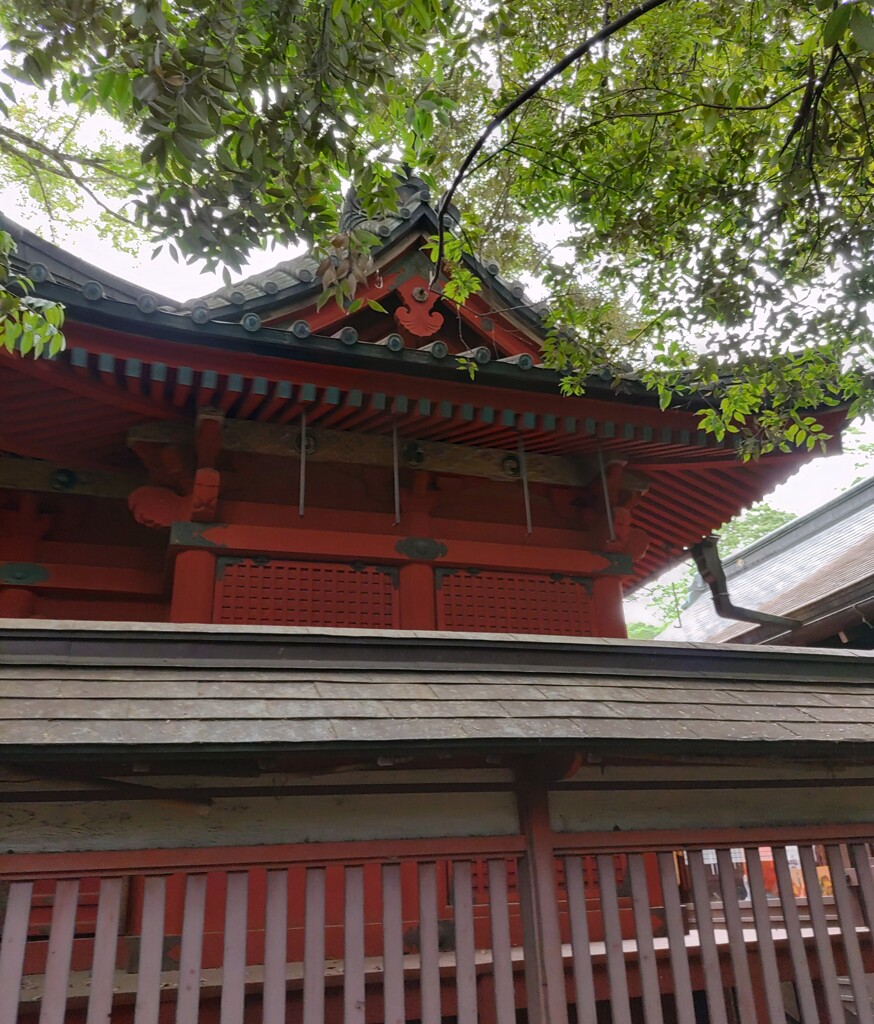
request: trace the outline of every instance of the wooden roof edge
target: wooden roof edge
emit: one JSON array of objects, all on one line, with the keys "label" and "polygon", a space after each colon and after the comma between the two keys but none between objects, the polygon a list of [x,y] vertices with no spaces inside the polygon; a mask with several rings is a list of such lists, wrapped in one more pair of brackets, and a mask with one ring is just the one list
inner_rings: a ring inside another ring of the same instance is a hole
[{"label": "wooden roof edge", "polygon": [[595,675],[779,681],[790,685],[814,680],[839,684],[871,684],[874,679],[874,652],[800,649],[796,647],[759,646],[530,635],[292,627],[71,621],[0,619],[0,665],[120,665],[245,667],[344,666],[348,669],[463,671],[567,672]]},{"label": "wooden roof edge", "polygon": [[[26,274],[34,267],[42,268],[48,276],[43,281],[59,274],[67,279],[71,287],[81,288],[91,280],[103,286],[109,295],[122,301],[134,302],[145,290],[140,286],[76,255],[68,249],[44,238],[0,212],[0,230],[5,231],[12,236],[16,249],[12,257],[13,266]],[[181,305],[171,298],[153,293],[155,300],[165,307],[175,307]]]},{"label": "wooden roof edge", "polygon": [[[582,743],[578,738],[559,736],[553,738],[513,737],[508,738],[337,740],[329,742],[243,742],[230,745],[226,743],[69,743],[11,744],[2,748],[3,759],[16,764],[66,762],[72,757],[91,766],[118,761],[121,747],[125,760],[147,758],[158,763],[183,759],[191,770],[216,761],[226,766],[269,755],[329,755],[339,758],[369,754],[384,756],[467,754],[480,751],[488,766],[487,756],[502,752],[530,760],[567,755],[583,747],[590,756],[645,756],[679,761],[695,754],[710,760],[726,759],[732,766],[745,759],[757,764],[764,757],[773,765],[777,757],[793,763],[812,761],[854,766],[874,764],[874,742],[836,740],[832,737],[820,740],[800,739],[662,739],[590,739]],[[550,790],[565,790],[558,779],[550,781]],[[863,777],[858,785],[870,785]],[[724,788],[731,789],[731,782],[727,781]],[[824,769],[822,776],[832,778]],[[811,788],[818,780],[810,779]],[[437,773],[446,769],[429,769]]]}]

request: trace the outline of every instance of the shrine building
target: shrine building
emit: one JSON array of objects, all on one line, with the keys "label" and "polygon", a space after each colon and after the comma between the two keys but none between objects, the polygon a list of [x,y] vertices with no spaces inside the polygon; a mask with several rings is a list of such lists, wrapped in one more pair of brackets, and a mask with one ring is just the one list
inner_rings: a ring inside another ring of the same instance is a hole
[{"label": "shrine building", "polygon": [[[622,599],[789,476],[811,457],[801,450],[740,462],[732,444],[697,430],[704,397],[667,410],[635,379],[590,379],[582,397],[562,397],[559,374],[541,364],[548,312],[492,264],[468,261],[482,288],[459,308],[432,288],[424,245],[437,224],[423,183],[407,179],[395,214],[372,223],[349,201],[342,228],[364,227],[381,240],[351,309],[323,302],[318,263],[307,254],[187,304],[152,295],[1,219],[18,244],[14,259],[41,297],[64,304],[66,350],[51,360],[0,352],[0,1023],[269,1024],[749,1024],[872,1024],[874,777],[874,653],[628,641]],[[813,410],[838,451],[846,409]]]}]

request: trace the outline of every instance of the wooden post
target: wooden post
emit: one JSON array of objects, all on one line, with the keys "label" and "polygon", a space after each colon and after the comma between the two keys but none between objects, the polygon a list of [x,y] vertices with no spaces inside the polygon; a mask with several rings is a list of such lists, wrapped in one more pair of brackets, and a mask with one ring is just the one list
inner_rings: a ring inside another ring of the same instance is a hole
[{"label": "wooden post", "polygon": [[517,770],[517,801],[521,830],[525,838],[526,852],[520,859],[518,872],[520,901],[522,914],[526,985],[528,998],[528,1020],[533,1024],[568,1024],[566,992],[559,921],[555,867],[554,839],[549,816],[547,787],[537,764],[523,764]]},{"label": "wooden post", "polygon": [[34,614],[36,598],[32,590],[24,588],[9,587],[0,590],[0,618],[28,618]]},{"label": "wooden post", "polygon": [[181,552],[175,560],[173,586],[170,615],[170,620],[174,622],[211,622],[213,618],[213,601],[215,581],[215,557],[211,551],[200,549]]},{"label": "wooden post", "polygon": [[623,610],[623,596],[620,576],[597,576],[593,578],[592,597],[594,607],[597,635],[606,637],[626,638],[627,632]]},{"label": "wooden post", "polygon": [[400,629],[431,630],[436,629],[435,584],[433,568],[429,563],[413,562],[399,566]]}]

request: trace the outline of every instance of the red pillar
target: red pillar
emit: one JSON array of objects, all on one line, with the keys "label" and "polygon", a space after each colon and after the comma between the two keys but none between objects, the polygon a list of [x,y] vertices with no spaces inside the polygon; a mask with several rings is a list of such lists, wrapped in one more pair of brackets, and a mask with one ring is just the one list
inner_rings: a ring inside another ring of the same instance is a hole
[{"label": "red pillar", "polygon": [[550,821],[547,788],[538,764],[520,764],[516,771],[517,783],[516,795],[521,830],[525,839],[526,853],[520,858],[518,871],[520,903],[522,915],[526,984],[528,995],[528,1020],[533,1024],[568,1024],[567,999],[559,920],[555,864],[554,835]]},{"label": "red pillar", "polygon": [[207,623],[213,621],[213,607],[215,576],[215,555],[209,550],[188,550],[180,553],[175,560],[170,619],[174,622],[200,622]]},{"label": "red pillar", "polygon": [[628,636],[624,617],[621,578],[616,576],[600,576],[593,579],[592,594],[596,632],[597,636],[623,638]]},{"label": "red pillar", "polygon": [[399,579],[400,628],[416,630],[436,630],[435,584],[433,567],[428,563],[411,562],[400,566]]},{"label": "red pillar", "polygon": [[0,618],[27,618],[33,615],[37,598],[31,589],[10,587],[0,590]]}]

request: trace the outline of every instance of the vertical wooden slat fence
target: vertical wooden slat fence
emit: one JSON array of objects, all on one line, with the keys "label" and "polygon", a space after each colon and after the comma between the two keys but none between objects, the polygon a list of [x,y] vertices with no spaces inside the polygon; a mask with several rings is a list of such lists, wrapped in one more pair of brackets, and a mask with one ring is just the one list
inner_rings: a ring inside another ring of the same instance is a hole
[{"label": "vertical wooden slat fence", "polygon": [[565,874],[567,894],[576,1004],[579,1018],[586,1020],[594,1019],[596,1012],[596,998],[589,932],[582,864],[580,856],[571,855],[565,858]]},{"label": "vertical wooden slat fence", "polygon": [[134,1024],[158,1024],[160,1005],[166,889],[166,879],[160,875],[145,878],[142,915]]},{"label": "vertical wooden slat fence", "polygon": [[68,979],[70,971],[79,887],[79,880],[64,880],[57,883],[52,916],[45,975],[45,990],[41,1006],[40,1024],[63,1024],[65,1013]]},{"label": "vertical wooden slat fence", "polygon": [[284,1024],[286,1013],[286,979],[288,912],[288,872],[281,870],[269,870],[267,874],[265,919],[264,961],[263,1024]]},{"label": "vertical wooden slat fence", "polygon": [[755,847],[746,850],[746,862],[755,927],[761,961],[764,994],[766,1002],[768,1019],[777,1021],[785,1011],[771,921],[769,902],[759,849]]},{"label": "vertical wooden slat fence", "polygon": [[105,1024],[110,1018],[113,995],[115,956],[118,939],[123,891],[123,878],[104,878],[100,884],[88,1007],[87,1024]]},{"label": "vertical wooden slat fence", "polygon": [[811,976],[800,921],[800,915],[795,901],[792,881],[785,848],[774,848],[773,854],[779,894],[786,930],[792,963],[795,992],[802,1018],[802,1024],[817,1024],[818,1014]]},{"label": "vertical wooden slat fence", "polygon": [[[569,916],[565,939],[573,950],[567,989],[577,1004],[577,1021],[607,1020],[635,1024],[697,1024],[706,1008],[708,1024],[783,1024],[800,1016],[803,1024],[836,1024],[850,1013],[862,1024],[873,1024],[874,944],[869,926],[874,916],[874,878],[870,848],[854,827],[848,837],[824,827],[797,835],[788,830],[695,833],[694,842],[681,833],[557,836],[554,849],[565,857],[566,896]],[[580,867],[594,856],[598,869],[597,892],[580,881]],[[628,882],[617,886],[623,861]]]},{"label": "vertical wooden slat fence", "polygon": [[[5,858],[0,867],[6,902],[0,946],[0,1024],[109,1024],[114,1020],[144,1024],[244,1024],[257,1020],[269,1024],[438,1024],[449,1017],[461,1024],[515,1024],[533,992],[556,967],[541,958],[556,957],[574,1022],[610,1020],[616,1024],[696,1024],[705,1005],[711,1024],[784,1024],[791,1002],[803,1024],[842,1023],[847,1003],[860,1024],[874,1024],[868,981],[874,970],[874,945],[868,925],[874,915],[874,877],[867,838],[858,830],[850,835],[697,834],[694,844],[678,833],[552,835],[546,870],[555,874],[560,944],[535,945],[522,926],[521,892],[532,871],[523,837],[318,845]],[[81,913],[99,883],[96,918]],[[50,903],[36,904],[35,887]]]},{"label": "vertical wooden slat fence", "polygon": [[638,969],[640,973],[641,999],[648,1024],[663,1024],[660,984],[656,958],[649,888],[644,860],[640,854],[629,854],[628,865],[631,888],[637,951]]},{"label": "vertical wooden slat fence", "polygon": [[437,881],[437,863],[427,862],[418,865],[419,907],[419,933],[417,942],[415,936],[411,937],[413,946],[418,945],[420,953],[420,970],[421,1016],[422,1024],[438,1024],[440,1018],[439,931]]},{"label": "vertical wooden slat fence", "polygon": [[674,997],[676,1016],[678,1024],[696,1024],[690,971],[685,942],[686,927],[684,922],[681,897],[677,884],[677,867],[673,853],[662,851],[657,854],[671,964],[674,984]]},{"label": "vertical wooden slat fence", "polygon": [[303,1014],[304,1024],[323,1024],[325,1001],[325,934],[326,872],[323,867],[313,867],[306,872],[305,898],[305,936],[303,976]]},{"label": "vertical wooden slat fence", "polygon": [[7,900],[2,937],[0,941],[0,1024],[15,1024],[18,1018],[19,1000],[26,948],[33,886],[31,881],[19,881],[11,884]]},{"label": "vertical wooden slat fence", "polygon": [[197,1024],[199,1010],[203,936],[206,904],[207,876],[202,873],[187,876],[181,941],[178,990],[176,1013],[176,1024]]},{"label": "vertical wooden slat fence", "polygon": [[706,868],[701,851],[695,850],[689,852],[688,857],[692,886],[692,894],[699,937],[700,955],[703,968],[707,1001],[711,1024],[728,1024],[724,988],[714,925],[710,912],[710,896],[707,885]]},{"label": "vertical wooden slat fence", "polygon": [[458,1024],[476,1024],[477,1014],[474,914],[471,865],[469,861],[459,861],[453,865],[453,890],[456,966],[456,1000]]}]

